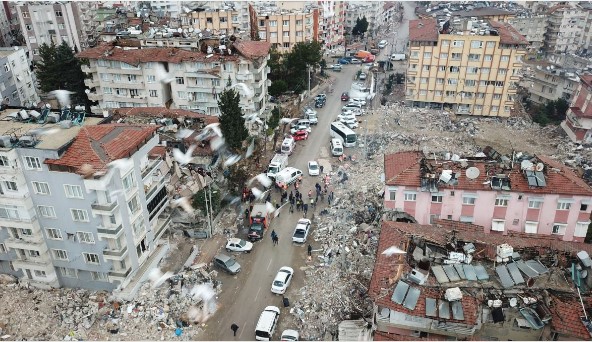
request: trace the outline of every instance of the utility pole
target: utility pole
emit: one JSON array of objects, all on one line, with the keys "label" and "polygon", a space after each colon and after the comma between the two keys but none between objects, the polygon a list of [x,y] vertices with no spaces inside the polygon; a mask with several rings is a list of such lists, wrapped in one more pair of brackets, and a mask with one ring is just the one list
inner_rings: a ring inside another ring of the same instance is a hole
[{"label": "utility pole", "polygon": [[208,184],[209,201],[209,205],[210,207],[208,211],[209,211],[209,217],[208,215],[209,221],[210,232],[210,236],[211,238],[213,234],[213,230],[212,213],[213,209],[212,205],[211,190],[211,182],[209,186]]},{"label": "utility pole", "polygon": [[310,66],[307,66],[308,72],[308,97],[312,96],[310,95],[311,87],[311,77],[310,68],[311,70]]}]

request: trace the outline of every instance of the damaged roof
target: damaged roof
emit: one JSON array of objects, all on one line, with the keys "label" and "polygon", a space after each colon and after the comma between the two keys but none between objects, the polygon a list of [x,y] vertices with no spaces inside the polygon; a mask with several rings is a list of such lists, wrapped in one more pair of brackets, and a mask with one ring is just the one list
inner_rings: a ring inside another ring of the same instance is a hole
[{"label": "damaged roof", "polygon": [[[576,337],[581,340],[588,340],[592,339],[592,335],[584,325],[579,317],[584,316],[584,313],[581,302],[575,298],[562,300],[557,297],[553,297],[551,309],[552,316],[551,325],[553,331],[570,336]],[[592,298],[585,298],[584,302],[588,307],[592,307]]]},{"label": "damaged roof", "polygon": [[581,74],[583,75],[578,75],[581,80],[586,86],[591,87],[592,87],[592,74]]},{"label": "damaged roof", "polygon": [[524,36],[519,33],[513,26],[508,23],[503,22],[491,21],[490,19],[489,24],[497,30],[500,37],[500,43],[505,44],[511,44],[528,45],[529,43]]},{"label": "damaged roof", "polygon": [[271,43],[264,41],[237,41],[233,43],[233,48],[235,49],[245,57],[250,59],[254,59],[264,57],[268,55],[271,47]]},{"label": "damaged roof", "polygon": [[409,21],[409,41],[437,41],[439,32],[438,29],[438,25],[435,19],[430,18],[428,19],[418,19]]},{"label": "damaged roof", "polygon": [[216,123],[219,121],[217,117],[183,109],[171,109],[164,107],[132,107],[128,108],[118,108],[110,110],[113,116],[127,117],[125,116],[149,117],[158,118],[195,118],[202,119],[207,124]]}]

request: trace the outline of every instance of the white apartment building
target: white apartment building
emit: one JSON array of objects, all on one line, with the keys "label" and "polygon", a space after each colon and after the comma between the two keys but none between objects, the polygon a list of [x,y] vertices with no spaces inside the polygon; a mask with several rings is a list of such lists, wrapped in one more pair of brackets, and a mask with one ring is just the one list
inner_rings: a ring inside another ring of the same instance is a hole
[{"label": "white apartment building", "polygon": [[89,60],[89,64],[82,67],[83,71],[91,77],[85,80],[85,85],[91,90],[88,96],[91,101],[99,101],[99,106],[92,111],[98,113],[111,108],[132,107],[161,107],[198,110],[210,115],[219,116],[218,96],[227,86],[229,81],[233,84],[241,83],[245,85],[237,88],[241,96],[241,107],[246,114],[263,114],[267,104],[268,72],[267,61],[269,57],[270,44],[262,41],[235,41],[224,54],[196,52],[172,48],[149,48],[125,50],[116,46],[100,46],[80,52],[78,56]]},{"label": "white apartment building", "polygon": [[[170,215],[164,211],[169,202],[165,186],[168,168],[161,158],[148,159],[148,152],[158,144],[157,126],[118,124],[98,124],[105,119],[88,117],[78,125],[60,129],[60,133],[52,136],[34,136],[31,131],[42,126],[52,128],[59,126],[60,115],[44,111],[37,120],[19,121],[5,121],[17,111],[6,110],[0,114],[3,121],[0,138],[0,272],[14,275],[35,286],[44,287],[70,287],[109,291],[127,286],[142,265],[162,256],[167,246],[158,242],[170,222]],[[119,168],[107,168],[108,162],[125,157],[129,162]],[[85,170],[84,165],[91,165],[91,175]],[[15,131],[23,135],[17,136],[10,133]]]},{"label": "white apartment building", "polygon": [[526,14],[520,17],[520,15],[510,19],[508,21],[529,43],[528,49],[533,52],[537,52],[543,48],[545,40],[545,34],[547,30],[548,22],[548,16],[545,14]]},{"label": "white apartment building", "polygon": [[569,4],[556,5],[549,9],[548,14],[548,26],[546,34],[545,48],[548,53],[576,53],[580,51],[586,41],[585,34],[587,30],[586,26],[588,21],[588,11],[585,11],[575,4]]},{"label": "white apartment building", "polygon": [[13,42],[13,38],[11,32],[11,25],[9,20],[10,12],[8,4],[4,1],[0,7],[0,46],[4,47],[8,47]]},{"label": "white apartment building", "polygon": [[316,6],[320,9],[319,18],[318,40],[324,43],[324,46],[329,49],[333,49],[344,42],[345,24],[344,26],[347,5],[345,1],[333,0],[319,0]]},{"label": "white apartment building", "polygon": [[18,47],[6,47],[0,48],[0,95],[4,104],[12,106],[32,106],[37,104],[40,100],[35,88],[34,75],[29,68],[30,63],[26,56],[26,49],[23,47]]},{"label": "white apartment building", "polygon": [[17,13],[19,20],[22,33],[25,39],[28,51],[31,51],[33,60],[39,60],[39,47],[44,43],[50,45],[52,42],[59,46],[65,40],[72,48],[81,51],[89,47],[89,42],[93,41],[95,34],[93,13],[98,3],[93,1],[86,1],[68,2],[64,1],[62,2],[21,2],[17,7]]},{"label": "white apartment building", "polygon": [[358,18],[361,19],[365,17],[369,24],[365,36],[373,36],[379,28],[383,22],[384,1],[354,1],[348,3],[345,16],[345,30],[350,34],[355,26]]}]

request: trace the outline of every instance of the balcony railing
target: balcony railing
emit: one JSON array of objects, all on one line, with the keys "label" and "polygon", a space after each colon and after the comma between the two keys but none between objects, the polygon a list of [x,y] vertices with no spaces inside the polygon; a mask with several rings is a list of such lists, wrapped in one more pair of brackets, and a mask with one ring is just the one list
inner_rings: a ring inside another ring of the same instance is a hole
[{"label": "balcony railing", "polygon": [[132,269],[130,266],[126,271],[121,271],[119,270],[115,271],[111,271],[110,270],[109,275],[113,277],[125,278],[131,273]]},{"label": "balcony railing", "polygon": [[117,207],[118,203],[119,202],[115,201],[110,203],[103,203],[101,204],[95,201],[95,202],[91,204],[91,208],[94,210],[98,211],[111,212]]},{"label": "balcony railing", "polygon": [[111,228],[100,226],[98,226],[97,231],[100,234],[114,235],[118,235],[122,230],[123,228],[121,224],[119,225]]},{"label": "balcony railing", "polygon": [[104,256],[121,257],[127,252],[127,246],[124,246],[123,248],[119,250],[107,249],[104,250],[103,253]]}]

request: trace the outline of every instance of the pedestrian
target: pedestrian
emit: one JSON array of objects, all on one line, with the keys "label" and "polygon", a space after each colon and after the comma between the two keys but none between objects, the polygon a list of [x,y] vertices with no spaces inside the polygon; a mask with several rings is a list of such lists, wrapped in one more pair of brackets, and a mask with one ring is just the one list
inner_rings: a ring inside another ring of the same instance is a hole
[{"label": "pedestrian", "polygon": [[249,208],[246,208],[245,211],[245,220],[248,220],[249,219],[249,215],[250,213]]},{"label": "pedestrian", "polygon": [[237,330],[238,332],[239,326],[235,323],[234,322],[231,326],[231,330],[233,331],[234,336],[236,336]]},{"label": "pedestrian", "polygon": [[329,196],[331,195],[327,196],[328,206],[331,206],[331,196]]},{"label": "pedestrian", "polygon": [[271,202],[271,196],[270,192],[267,196],[265,201],[267,202]]},{"label": "pedestrian", "polygon": [[309,198],[312,198],[312,190],[313,189],[309,190],[308,195]]},{"label": "pedestrian", "polygon": [[280,211],[279,210],[280,206],[281,205],[277,204],[274,206],[276,207],[277,217],[281,216],[280,215]]},{"label": "pedestrian", "polygon": [[272,239],[277,235],[275,231],[276,230],[272,230],[271,235]]},{"label": "pedestrian", "polygon": [[301,202],[302,201],[298,200],[296,202],[296,210],[299,211],[300,211],[301,207]]},{"label": "pedestrian", "polygon": [[319,166],[320,170],[321,175],[322,174],[324,169],[324,166],[322,165]]},{"label": "pedestrian", "polygon": [[288,198],[291,203],[294,197],[292,191],[291,191]]},{"label": "pedestrian", "polygon": [[303,208],[304,216],[306,219],[308,208],[308,204],[304,203],[306,204],[303,204]]},{"label": "pedestrian", "polygon": [[312,247],[309,243],[308,248],[308,256],[311,256],[312,252]]},{"label": "pedestrian", "polygon": [[311,198],[310,201],[311,207],[314,212],[315,206],[315,200]]},{"label": "pedestrian", "polygon": [[279,241],[279,236],[276,235],[275,240],[275,244],[278,245]]}]

